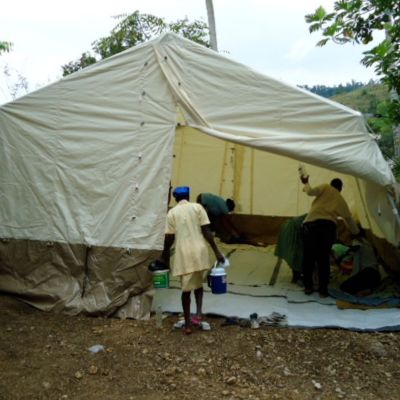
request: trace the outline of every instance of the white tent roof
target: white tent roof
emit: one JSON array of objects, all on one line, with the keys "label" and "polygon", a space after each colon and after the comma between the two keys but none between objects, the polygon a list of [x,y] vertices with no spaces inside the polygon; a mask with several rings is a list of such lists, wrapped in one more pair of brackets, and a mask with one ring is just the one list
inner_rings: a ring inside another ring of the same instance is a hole
[{"label": "white tent roof", "polygon": [[366,129],[361,115],[351,109],[258,73],[211,50],[169,33],[157,39],[109,58],[0,108],[0,237],[43,240],[142,249],[158,249],[162,248],[168,186],[172,175],[173,184],[189,183],[194,192],[209,191],[236,196],[242,213],[291,216],[306,211],[309,206],[300,193],[296,171],[298,160],[309,164],[313,184],[340,172],[353,189],[348,198],[362,223],[393,243],[399,243],[399,233],[385,189],[394,183],[394,178],[376,143]]}]

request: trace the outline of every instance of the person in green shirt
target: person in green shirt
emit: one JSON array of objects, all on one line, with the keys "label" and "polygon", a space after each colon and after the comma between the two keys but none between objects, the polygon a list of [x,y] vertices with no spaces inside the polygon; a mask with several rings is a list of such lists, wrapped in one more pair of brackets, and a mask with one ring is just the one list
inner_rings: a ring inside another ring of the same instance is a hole
[{"label": "person in green shirt", "polygon": [[226,200],[220,196],[210,193],[200,193],[197,197],[196,201],[204,207],[210,220],[210,224],[211,228],[222,241],[228,243],[244,243],[244,237],[238,233],[231,220],[229,214],[233,212],[235,208],[235,201],[229,198]]}]

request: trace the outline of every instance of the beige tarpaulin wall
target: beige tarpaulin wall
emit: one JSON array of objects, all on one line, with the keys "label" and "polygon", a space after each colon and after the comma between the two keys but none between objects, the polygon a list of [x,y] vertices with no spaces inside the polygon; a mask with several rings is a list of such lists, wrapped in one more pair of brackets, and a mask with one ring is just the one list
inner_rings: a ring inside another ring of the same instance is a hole
[{"label": "beige tarpaulin wall", "polygon": [[[239,213],[292,217],[306,211],[309,205],[298,183],[297,168],[299,160],[308,165],[312,183],[322,183],[339,174],[345,181],[345,196],[364,226],[395,245],[399,244],[399,229],[385,190],[395,182],[393,176],[376,143],[366,130],[361,114],[345,107],[258,73],[215,52],[172,34],[167,34],[157,39],[109,58],[0,108],[0,236],[3,240],[0,255],[0,290],[18,294],[45,309],[110,313],[116,312],[133,297],[147,293],[152,284],[144,266],[162,246],[169,182],[191,185],[194,194],[207,190],[237,199]],[[146,301],[142,300],[124,314],[143,317]],[[74,246],[78,246],[80,255],[73,263],[67,254],[76,254]],[[35,254],[31,242],[39,243],[40,250]],[[64,284],[69,287],[67,294],[59,288]]]}]

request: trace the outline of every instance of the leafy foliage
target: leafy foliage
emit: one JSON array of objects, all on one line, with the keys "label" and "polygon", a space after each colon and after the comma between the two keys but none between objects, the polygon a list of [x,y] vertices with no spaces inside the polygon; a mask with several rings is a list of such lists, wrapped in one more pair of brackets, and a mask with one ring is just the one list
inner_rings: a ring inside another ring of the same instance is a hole
[{"label": "leafy foliage", "polygon": [[10,42],[4,41],[0,41],[0,54],[2,53],[11,51],[12,47],[12,43]]},{"label": "leafy foliage", "polygon": [[86,52],[82,54],[81,58],[76,61],[72,61],[62,67],[63,69],[63,76],[66,76],[90,65],[96,63],[96,58],[89,53],[87,52]]},{"label": "leafy foliage", "polygon": [[122,19],[111,32],[109,36],[98,40],[94,43],[93,50],[103,59],[123,51],[138,44],[145,42],[162,33],[166,28],[166,24],[163,19],[147,14],[141,14],[137,11],[130,15],[121,15],[114,17],[117,19]]},{"label": "leafy foliage", "polygon": [[[364,56],[361,61],[366,66],[374,66],[376,72],[387,86],[396,93],[400,94],[400,0],[339,0],[334,2],[334,12],[328,13],[323,7],[319,7],[313,14],[306,15],[306,21],[309,25],[310,32],[322,31],[323,39],[318,42],[318,46],[323,46],[330,40],[338,44],[353,43],[369,44],[373,39],[375,34],[379,31],[384,31],[387,35],[379,44],[364,52]],[[389,108],[390,118],[396,123],[400,123],[400,104],[398,96],[392,98]]]},{"label": "leafy foliage", "polygon": [[12,69],[6,64],[3,68],[3,73],[5,77],[5,81],[12,99],[14,100],[19,97],[29,92],[29,84],[27,78],[20,73],[16,70]]},{"label": "leafy foliage", "polygon": [[376,113],[368,121],[374,132],[378,132],[380,134],[379,143],[381,149],[384,154],[388,157],[392,159],[394,156],[393,135],[393,131],[389,111],[388,109],[389,103],[388,101],[383,101],[378,104],[376,108]]},{"label": "leafy foliage", "polygon": [[311,86],[305,85],[301,87],[314,93],[327,98],[337,95],[351,92],[356,89],[364,87],[366,83],[358,82],[354,81],[345,84],[345,85],[341,84],[333,86],[317,85]]},{"label": "leafy foliage", "polygon": [[209,48],[209,34],[207,25],[201,21],[189,22],[187,18],[168,23],[164,19],[148,14],[141,14],[136,11],[129,15],[124,14],[114,17],[121,22],[114,27],[109,36],[100,39],[94,42],[92,48],[94,55],[89,52],[83,53],[80,59],[71,62],[63,66],[63,76],[66,76],[96,62],[101,59],[104,59],[137,45],[152,39],[165,32],[171,31],[205,46]]}]

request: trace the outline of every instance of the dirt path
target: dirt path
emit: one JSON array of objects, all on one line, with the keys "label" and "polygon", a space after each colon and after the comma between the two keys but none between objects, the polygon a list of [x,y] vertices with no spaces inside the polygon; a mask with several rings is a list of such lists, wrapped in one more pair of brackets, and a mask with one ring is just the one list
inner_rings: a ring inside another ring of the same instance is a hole
[{"label": "dirt path", "polygon": [[[221,326],[221,319],[210,319],[213,330],[209,332],[197,331],[186,337],[172,327],[178,317],[169,317],[164,320],[162,329],[156,329],[154,320],[142,321],[67,316],[44,313],[4,295],[0,299],[0,400],[33,399],[137,400],[152,399],[336,399],[400,399],[399,347],[400,337],[399,333],[360,333],[341,330],[311,330],[265,327],[257,330],[235,326]],[[87,349],[96,344],[104,346],[104,350],[94,354]]]}]

